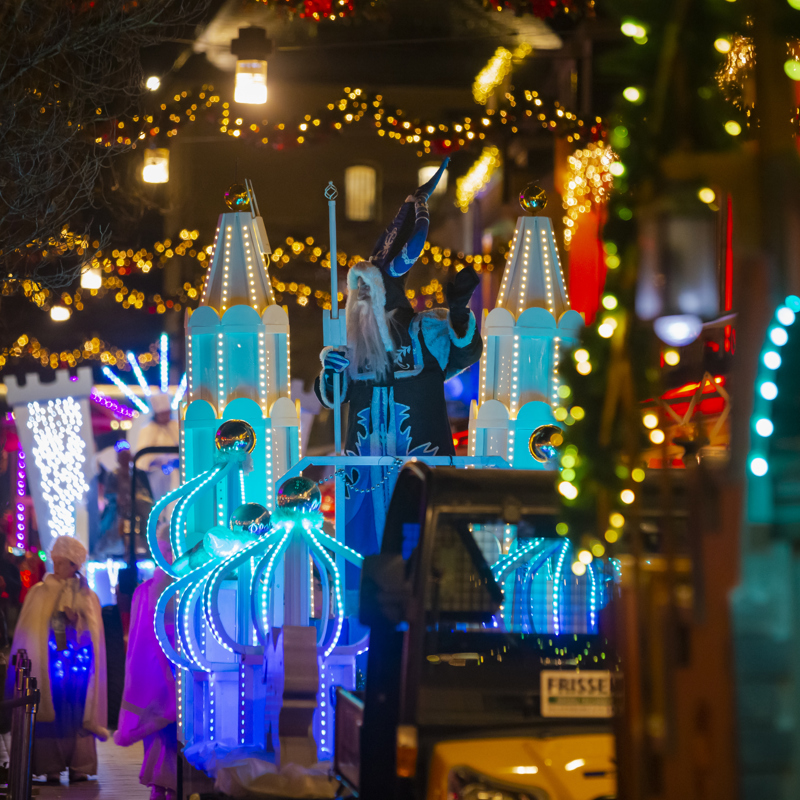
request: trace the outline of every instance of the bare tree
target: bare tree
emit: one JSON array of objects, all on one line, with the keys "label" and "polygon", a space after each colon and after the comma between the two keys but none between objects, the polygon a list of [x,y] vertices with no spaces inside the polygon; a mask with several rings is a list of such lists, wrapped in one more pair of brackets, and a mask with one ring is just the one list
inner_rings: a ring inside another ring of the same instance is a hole
[{"label": "bare tree", "polygon": [[88,213],[94,204],[101,172],[117,154],[127,151],[133,131],[120,131],[118,119],[135,116],[144,87],[139,50],[185,33],[186,26],[198,22],[209,3],[203,0],[0,0],[0,231],[0,276],[6,286],[28,279],[44,288],[59,289],[74,281],[91,255],[91,247],[75,247],[74,227],[82,229],[77,241],[89,244]]}]

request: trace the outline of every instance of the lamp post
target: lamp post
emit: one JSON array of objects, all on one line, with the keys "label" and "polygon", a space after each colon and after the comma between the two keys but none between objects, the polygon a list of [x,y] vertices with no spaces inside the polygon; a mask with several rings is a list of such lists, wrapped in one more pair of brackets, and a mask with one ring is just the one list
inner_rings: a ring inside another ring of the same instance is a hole
[{"label": "lamp post", "polygon": [[261,105],[267,102],[267,57],[272,53],[272,41],[266,38],[266,29],[256,26],[239,29],[239,37],[231,42],[231,52],[237,56],[234,99],[236,103]]}]

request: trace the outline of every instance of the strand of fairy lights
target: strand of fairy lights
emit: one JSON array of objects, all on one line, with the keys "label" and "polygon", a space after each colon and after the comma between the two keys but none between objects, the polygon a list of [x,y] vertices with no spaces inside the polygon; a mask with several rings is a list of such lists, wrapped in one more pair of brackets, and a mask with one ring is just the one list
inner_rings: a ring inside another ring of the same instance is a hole
[{"label": "strand of fairy lights", "polygon": [[589,633],[594,633],[596,629],[596,593],[597,589],[596,584],[596,579],[593,567],[593,564],[590,563],[587,569],[590,577],[591,586],[590,591],[590,626]]},{"label": "strand of fairy lights", "polygon": [[268,359],[266,349],[265,334],[263,330],[259,330],[258,335],[259,365],[258,373],[260,403],[263,413],[265,417],[267,413],[267,375]]},{"label": "strand of fairy lights", "polygon": [[252,252],[250,246],[250,238],[248,230],[245,226],[242,230],[248,283],[248,295],[252,306],[254,310],[258,311],[258,306],[256,302],[257,296],[253,269],[252,256]]},{"label": "strand of fairy lights", "polygon": [[41,490],[50,512],[50,528],[52,536],[75,535],[74,507],[89,489],[83,472],[86,444],[82,436],[83,416],[80,403],[71,396],[41,403],[31,402],[27,404],[28,414],[27,427],[33,432],[34,444],[32,453],[41,477]]},{"label": "strand of fairy lights", "polygon": [[16,540],[18,548],[26,549],[26,534],[27,528],[26,521],[25,506],[23,499],[26,494],[26,468],[24,451],[19,448],[17,462],[16,491],[17,498],[16,507]]},{"label": "strand of fairy lights", "polygon": [[561,593],[561,589],[560,584],[564,561],[570,546],[570,541],[565,541],[559,554],[553,581],[553,631],[555,635],[560,635]]},{"label": "strand of fairy lights", "polygon": [[162,333],[160,339],[160,353],[159,357],[160,377],[160,388],[162,393],[167,393],[169,386],[169,366],[168,362],[169,352],[169,339],[166,333]]},{"label": "strand of fairy lights", "polygon": [[187,390],[187,375],[185,372],[178,386],[172,401],[171,402],[171,409],[176,411]]},{"label": "strand of fairy lights", "polygon": [[224,356],[225,348],[225,335],[222,333],[217,333],[217,358],[218,362],[217,377],[217,389],[218,403],[217,414],[221,417],[224,409],[225,401],[225,360]]}]

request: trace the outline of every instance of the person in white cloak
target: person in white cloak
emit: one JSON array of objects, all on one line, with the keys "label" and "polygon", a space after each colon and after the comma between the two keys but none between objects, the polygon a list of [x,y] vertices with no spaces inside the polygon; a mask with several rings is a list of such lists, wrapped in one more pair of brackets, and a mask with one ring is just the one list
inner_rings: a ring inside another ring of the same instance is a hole
[{"label": "person in white cloak", "polygon": [[[157,392],[149,399],[153,412],[153,420],[140,430],[134,452],[153,446],[179,446],[179,422],[171,417],[171,403],[169,395]],[[178,456],[174,454],[153,454],[142,457],[137,463],[137,467],[147,472],[154,504],[169,491],[178,488],[180,481],[176,464]]]},{"label": "person in white cloak", "polygon": [[[16,628],[11,653],[25,649],[31,662],[31,675],[37,678],[41,694],[34,740],[32,771],[34,775],[46,775],[48,782],[59,783],[62,771],[69,769],[69,782],[81,781],[97,773],[96,738],[107,740],[107,697],[105,641],[100,602],[79,571],[88,555],[84,546],[70,535],[56,538],[51,551],[54,571],[27,592]],[[9,671],[9,679],[6,684],[6,696],[13,692],[13,671]]]},{"label": "person in white cloak", "polygon": [[[153,577],[140,585],[133,594],[124,686],[118,728],[114,735],[115,744],[122,746],[129,746],[139,741],[143,742],[144,756],[139,782],[151,788],[151,800],[174,800],[177,790],[177,739],[175,681],[171,665],[157,641],[153,622],[157,600],[172,580],[160,569],[156,569]],[[171,563],[172,557],[169,542],[159,537],[159,545],[166,559]]]}]

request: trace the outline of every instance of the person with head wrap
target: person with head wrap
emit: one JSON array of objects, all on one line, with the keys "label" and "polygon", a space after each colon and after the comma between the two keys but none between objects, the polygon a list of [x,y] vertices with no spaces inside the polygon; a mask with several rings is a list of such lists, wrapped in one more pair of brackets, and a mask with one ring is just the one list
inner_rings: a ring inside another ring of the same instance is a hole
[{"label": "person with head wrap", "polygon": [[[324,348],[321,354],[322,370],[314,388],[322,404],[333,408],[333,380],[337,373],[342,381],[342,402],[349,402],[346,450],[352,456],[446,456],[455,454],[444,394],[444,382],[478,361],[482,352],[482,341],[468,303],[479,281],[473,269],[467,265],[446,288],[448,307],[415,312],[407,298],[405,284],[408,273],[423,251],[429,227],[428,201],[447,165],[446,159],[432,179],[407,198],[394,220],[379,239],[369,260],[355,264],[348,272],[346,312],[347,348]],[[378,551],[396,473],[387,478],[387,467],[356,468],[347,470],[346,543],[365,556]]]},{"label": "person with head wrap", "polygon": [[[175,800],[177,788],[177,738],[175,680],[172,667],[157,640],[153,623],[157,601],[172,580],[162,569],[156,569],[154,576],[137,587],[133,595],[126,661],[125,682],[118,726],[113,738],[116,744],[127,747],[139,741],[143,742],[144,756],[140,776],[140,783],[151,788],[150,800]],[[162,523],[158,530],[158,544],[167,562],[172,563],[172,553],[168,537],[168,526]]]},{"label": "person with head wrap", "polygon": [[[72,536],[58,536],[50,552],[54,570],[28,592],[17,623],[11,653],[25,649],[31,662],[31,675],[37,678],[41,694],[35,733],[32,770],[34,775],[46,775],[48,782],[59,783],[62,771],[69,770],[69,781],[82,781],[97,773],[96,738],[107,740],[107,700],[105,643],[100,602],[79,571],[87,558],[86,548]],[[6,681],[6,697],[13,693],[13,670]]]},{"label": "person with head wrap", "polygon": [[[134,449],[134,453],[151,446],[179,446],[179,422],[172,418],[170,396],[157,391],[150,399],[153,415],[153,420],[140,430]],[[180,482],[177,467],[178,455],[168,453],[143,456],[137,463],[137,468],[147,472],[152,498],[154,503],[170,491],[178,487]]]}]

